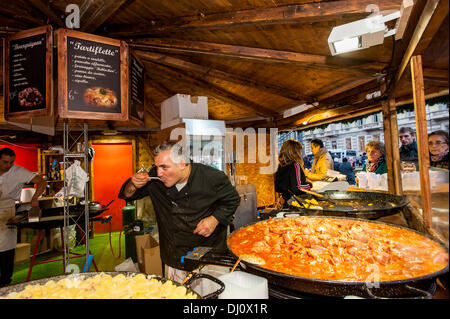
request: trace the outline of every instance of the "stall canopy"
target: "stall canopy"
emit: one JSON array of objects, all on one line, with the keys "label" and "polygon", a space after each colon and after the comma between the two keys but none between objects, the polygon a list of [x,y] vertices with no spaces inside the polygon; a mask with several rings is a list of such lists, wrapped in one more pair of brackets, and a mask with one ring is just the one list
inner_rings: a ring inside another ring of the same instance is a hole
[{"label": "stall canopy", "polygon": [[[409,59],[413,56],[421,55],[426,97],[448,94],[449,35],[448,1],[428,0],[342,0],[338,1],[272,0],[237,1],[213,0],[203,1],[181,0],[174,1],[158,0],[151,1],[137,0],[73,0],[67,1],[17,0],[3,2],[0,8],[0,37],[5,38],[12,33],[51,24],[54,30],[67,27],[71,21],[75,26],[79,12],[79,27],[74,30],[125,41],[144,65],[146,74],[145,89],[145,129],[155,130],[159,129],[161,102],[177,93],[208,97],[209,119],[225,120],[228,125],[239,126],[290,128],[300,124],[316,113],[322,114],[311,119],[310,124],[316,125],[335,119],[381,108],[380,102],[389,98],[397,103],[412,101],[413,97]],[[401,17],[385,22],[385,31],[394,30],[393,35],[381,36],[381,43],[349,53],[332,55],[328,39],[333,28],[370,17],[395,15],[398,11]],[[133,123],[114,121],[89,120],[89,127],[126,129],[135,127]],[[2,129],[19,129],[1,120]],[[62,120],[55,117],[56,129],[62,130]]]}]

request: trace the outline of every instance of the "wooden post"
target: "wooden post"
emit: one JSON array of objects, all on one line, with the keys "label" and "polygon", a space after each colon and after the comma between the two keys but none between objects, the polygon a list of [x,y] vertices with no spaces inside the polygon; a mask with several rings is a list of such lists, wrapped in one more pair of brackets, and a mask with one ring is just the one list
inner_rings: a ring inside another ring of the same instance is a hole
[{"label": "wooden post", "polygon": [[384,134],[385,147],[386,157],[387,170],[388,182],[388,187],[389,193],[395,193],[395,180],[393,164],[392,143],[393,136],[392,135],[389,107],[388,101],[383,101],[382,104],[383,126]]},{"label": "wooden post", "polygon": [[402,180],[400,166],[399,138],[398,133],[397,111],[396,109],[395,98],[389,98],[388,102],[389,108],[391,127],[392,145],[393,163],[393,167],[395,183],[395,193],[398,195],[402,195],[403,191],[402,184]]},{"label": "wooden post", "polygon": [[421,194],[422,199],[423,215],[426,227],[431,227],[431,194],[429,172],[429,165],[430,167],[429,159],[428,140],[426,114],[426,108],[423,77],[422,62],[422,57],[420,56],[413,56],[410,61],[413,91],[414,105],[416,124],[416,138],[417,142],[420,172]]},{"label": "wooden post", "polygon": [[389,100],[382,103],[383,124],[385,145],[387,167],[388,169],[388,188],[390,193],[401,195],[402,193],[402,185],[400,169],[400,159],[398,139],[398,129],[396,112],[395,99],[391,98]]}]

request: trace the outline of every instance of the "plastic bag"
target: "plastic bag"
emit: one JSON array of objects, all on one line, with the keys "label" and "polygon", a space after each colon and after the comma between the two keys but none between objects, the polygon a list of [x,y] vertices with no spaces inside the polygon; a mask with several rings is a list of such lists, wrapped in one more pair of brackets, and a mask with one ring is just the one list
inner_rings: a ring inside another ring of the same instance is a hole
[{"label": "plastic bag", "polygon": [[139,272],[138,264],[133,262],[132,258],[130,257],[120,264],[116,266],[114,270],[117,272]]},{"label": "plastic bag", "polygon": [[67,180],[68,189],[66,194],[70,196],[72,195],[80,198],[84,198],[85,196],[84,192],[86,184],[88,181],[88,176],[87,174],[80,165],[80,161],[75,160],[73,165],[68,168],[65,173],[65,177]]}]

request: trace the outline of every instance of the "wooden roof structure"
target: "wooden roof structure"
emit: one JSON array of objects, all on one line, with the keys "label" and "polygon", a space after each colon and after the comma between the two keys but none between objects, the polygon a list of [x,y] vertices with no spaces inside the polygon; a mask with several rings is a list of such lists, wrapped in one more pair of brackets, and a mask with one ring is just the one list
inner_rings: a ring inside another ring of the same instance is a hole
[{"label": "wooden roof structure", "polygon": [[[425,95],[430,96],[448,94],[449,42],[448,0],[349,0],[327,1],[293,0],[111,0],[17,0],[4,2],[0,8],[0,36],[4,38],[12,33],[48,24],[53,25],[54,30],[65,27],[66,7],[70,3],[80,7],[80,31],[125,40],[144,62],[146,69],[146,130],[157,130],[160,125],[160,103],[176,93],[208,97],[209,119],[225,120],[227,125],[243,127],[277,127],[282,130],[295,127],[314,114],[320,114],[310,124],[318,124],[381,109],[380,101],[389,98],[400,104],[412,101],[412,87],[409,61],[412,56],[422,55]],[[385,15],[400,9],[410,2],[402,39],[396,40],[394,36],[386,37],[383,44],[357,51],[335,56],[331,55],[327,40],[333,27],[365,18],[375,10]],[[139,129],[129,123],[119,122],[106,123],[94,120],[89,122],[89,127],[127,129]],[[313,104],[311,108],[293,116],[284,118],[283,112],[300,104]],[[367,95],[380,90],[381,95],[367,100]],[[57,128],[62,129],[62,120],[55,118]],[[0,129],[13,127],[1,121]]]}]

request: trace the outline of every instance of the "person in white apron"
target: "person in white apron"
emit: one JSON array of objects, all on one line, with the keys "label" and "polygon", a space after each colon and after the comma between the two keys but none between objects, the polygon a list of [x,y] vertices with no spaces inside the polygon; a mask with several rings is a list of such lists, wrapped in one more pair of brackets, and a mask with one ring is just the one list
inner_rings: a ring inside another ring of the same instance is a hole
[{"label": "person in white apron", "polygon": [[14,165],[15,153],[11,148],[2,148],[0,151],[0,287],[6,286],[10,283],[13,272],[15,247],[17,242],[17,230],[16,226],[7,224],[9,220],[14,220],[15,216],[15,202],[20,199],[20,196],[23,185],[31,182],[37,185],[36,191],[31,200],[30,205],[33,207],[39,207],[38,198],[46,188],[46,181],[41,177],[20,166]]}]

